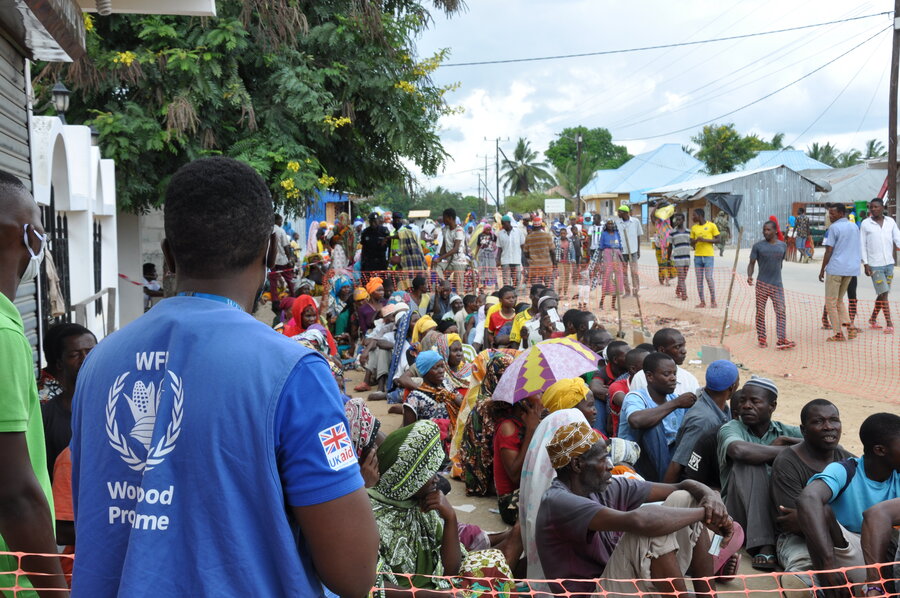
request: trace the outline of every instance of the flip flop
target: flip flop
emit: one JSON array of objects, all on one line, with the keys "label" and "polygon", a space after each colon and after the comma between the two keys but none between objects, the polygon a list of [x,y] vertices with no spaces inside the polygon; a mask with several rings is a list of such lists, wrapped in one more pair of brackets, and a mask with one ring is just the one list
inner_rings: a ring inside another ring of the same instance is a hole
[{"label": "flip flop", "polygon": [[357,392],[365,392],[371,390],[371,386],[370,386],[364,382],[361,383],[354,387],[354,391]]},{"label": "flip flop", "polygon": [[732,555],[716,572],[717,577],[715,579],[717,583],[727,583],[733,581],[740,568],[740,565],[742,561],[742,554],[739,552]]},{"label": "flip flop", "polygon": [[[776,555],[759,553],[754,556],[751,565],[752,568],[759,571],[773,571],[777,569],[778,565]],[[763,561],[758,561],[758,559],[762,556]]]}]

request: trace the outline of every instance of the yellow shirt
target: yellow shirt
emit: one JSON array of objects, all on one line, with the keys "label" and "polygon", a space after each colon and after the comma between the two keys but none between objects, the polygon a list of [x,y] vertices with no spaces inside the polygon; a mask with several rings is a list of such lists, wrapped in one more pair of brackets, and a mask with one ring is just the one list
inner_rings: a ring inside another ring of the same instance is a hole
[{"label": "yellow shirt", "polygon": [[517,314],[513,321],[510,337],[510,342],[522,342],[521,331],[525,323],[532,319],[533,316],[531,312],[531,308]]},{"label": "yellow shirt", "polygon": [[[716,224],[708,220],[705,224],[695,224],[691,227],[690,236],[692,240],[702,238],[711,239],[720,234]],[[715,256],[713,244],[706,242],[697,242],[694,249],[696,257],[710,257]]]}]

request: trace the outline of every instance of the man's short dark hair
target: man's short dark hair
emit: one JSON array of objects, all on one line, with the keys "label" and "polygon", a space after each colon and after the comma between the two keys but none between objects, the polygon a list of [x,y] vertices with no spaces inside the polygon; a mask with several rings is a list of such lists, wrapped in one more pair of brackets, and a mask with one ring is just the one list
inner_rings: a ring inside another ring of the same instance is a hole
[{"label": "man's short dark hair", "polygon": [[476,296],[471,294],[468,294],[463,297],[463,305],[466,306],[473,304],[477,302],[477,298]]},{"label": "man's short dark hair", "polygon": [[651,352],[639,346],[627,352],[625,357],[626,365],[629,369],[632,367],[643,363],[645,356]]},{"label": "man's short dark hair", "polygon": [[589,311],[577,311],[573,319],[573,324],[577,330],[578,329],[587,324],[590,320],[595,319],[595,317],[593,313]]},{"label": "man's short dark hair", "polygon": [[641,349],[649,353],[655,352],[655,347],[650,343],[642,343],[638,345],[637,345],[636,349]]},{"label": "man's short dark hair", "polygon": [[825,399],[819,398],[810,401],[803,406],[800,412],[800,423],[805,425],[809,417],[809,412],[816,407],[827,407],[829,406],[837,408],[833,403]]},{"label": "man's short dark hair", "polygon": [[537,284],[533,284],[530,289],[530,295],[534,295],[539,296],[542,291],[547,288],[545,285],[539,283]]},{"label": "man's short dark hair", "polygon": [[838,203],[833,203],[830,205],[830,209],[834,209],[837,212],[841,214],[845,214],[846,212],[846,206],[842,203],[836,202]]},{"label": "man's short dark hair", "polygon": [[608,344],[606,350],[607,362],[611,362],[619,356],[628,352],[628,343],[621,340],[614,340]]},{"label": "man's short dark hair", "polygon": [[497,293],[498,298],[502,299],[503,296],[511,292],[515,294],[516,290],[515,287],[509,286],[504,286],[498,290],[498,295]]},{"label": "man's short dark hair", "polygon": [[561,320],[564,326],[568,327],[570,325],[575,326],[576,322],[581,310],[575,309],[568,309],[563,315]]},{"label": "man's short dark hair", "polygon": [[694,215],[695,214],[701,215],[705,217],[705,210],[702,208],[695,208],[693,211]]},{"label": "man's short dark hair", "polygon": [[201,278],[211,278],[241,270],[251,265],[265,249],[273,230],[274,214],[271,196],[264,180],[253,168],[242,162],[226,157],[201,158],[182,166],[172,177],[167,188],[164,209],[164,225],[166,238],[178,266],[184,273]]},{"label": "man's short dark hair", "polygon": [[275,224],[280,225],[283,223],[283,218],[281,214],[276,213],[274,216],[274,220]]},{"label": "man's short dark hair", "polygon": [[871,199],[869,203],[869,204],[876,203],[877,203],[883,206],[884,204],[884,202],[882,198],[876,197],[872,199]]},{"label": "man's short dark hair", "polygon": [[443,217],[446,218],[453,219],[451,220],[456,221],[457,216],[456,211],[452,208],[446,208],[443,212]]},{"label": "man's short dark hair", "polygon": [[656,372],[664,362],[674,362],[673,358],[667,354],[658,351],[648,354],[645,358],[643,364],[643,371],[647,373]]},{"label": "man's short dark hair", "polygon": [[864,454],[870,455],[876,445],[886,446],[895,438],[900,436],[900,416],[892,413],[881,412],[873,414],[866,418],[860,427],[859,434],[864,450]]},{"label": "man's short dark hair", "polygon": [[156,270],[156,266],[155,264],[151,262],[147,262],[142,265],[142,272],[144,276],[145,276],[151,273]]},{"label": "man's short dark hair", "polygon": [[801,207],[799,208],[798,209],[798,214],[801,214],[799,215],[805,214],[805,208]]},{"label": "man's short dark hair", "polygon": [[72,323],[61,323],[53,325],[49,328],[43,342],[43,347],[44,355],[48,365],[55,369],[57,361],[62,358],[65,341],[67,338],[89,334],[96,340],[96,336],[88,329],[80,324]]},{"label": "man's short dark hair", "polygon": [[423,288],[427,286],[427,280],[423,275],[418,275],[413,278],[412,283],[412,288],[415,289]]},{"label": "man's short dark hair", "polygon": [[655,333],[652,340],[652,344],[655,350],[658,350],[662,347],[668,346],[676,338],[676,335],[681,335],[679,330],[672,328],[662,328]]}]

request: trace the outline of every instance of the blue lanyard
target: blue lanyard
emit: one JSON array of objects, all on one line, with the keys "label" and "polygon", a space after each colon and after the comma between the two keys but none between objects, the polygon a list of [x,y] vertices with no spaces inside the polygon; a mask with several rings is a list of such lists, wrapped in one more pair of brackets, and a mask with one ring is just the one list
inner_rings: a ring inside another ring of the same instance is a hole
[{"label": "blue lanyard", "polygon": [[236,302],[229,298],[222,296],[213,294],[196,292],[181,292],[176,295],[177,296],[198,297],[222,303],[235,308],[244,312],[244,308]]}]

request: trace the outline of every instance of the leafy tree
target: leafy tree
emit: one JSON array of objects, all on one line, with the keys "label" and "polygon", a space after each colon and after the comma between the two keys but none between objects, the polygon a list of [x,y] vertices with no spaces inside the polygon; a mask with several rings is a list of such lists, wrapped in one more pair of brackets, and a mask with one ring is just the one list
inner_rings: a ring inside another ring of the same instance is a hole
[{"label": "leafy tree", "polygon": [[466,214],[473,212],[480,216],[485,212],[482,200],[473,196],[463,197],[461,193],[451,191],[440,186],[430,190],[421,190],[413,192],[399,185],[390,185],[378,189],[373,195],[369,201],[365,202],[366,211],[376,207],[381,207],[387,210],[400,212],[407,214],[413,210],[430,210],[432,218],[439,219],[442,211],[446,208],[454,208],[460,217],[464,219]]},{"label": "leafy tree", "polygon": [[548,161],[558,170],[566,170],[568,165],[577,163],[577,146],[576,139],[578,135],[582,134],[582,160],[583,164],[588,161],[595,165],[595,170],[617,168],[627,161],[632,158],[625,147],[613,143],[611,134],[606,128],[599,128],[589,129],[583,126],[565,128],[559,135],[557,139],[550,142],[548,148],[544,153]]},{"label": "leafy tree", "polygon": [[712,124],[704,126],[701,132],[690,139],[700,148],[693,155],[706,164],[706,172],[711,175],[733,171],[739,165],[753,157],[758,150],[753,148],[754,140],[740,135],[735,128],[733,122],[725,125]]},{"label": "leafy tree", "polygon": [[814,142],[808,147],[806,152],[809,157],[833,167],[837,167],[839,162],[839,152],[835,146],[829,142],[828,142],[821,146],[818,142]]},{"label": "leafy tree", "polygon": [[860,150],[856,149],[851,149],[840,153],[837,157],[836,166],[840,168],[843,168],[862,163],[862,154]]},{"label": "leafy tree", "polygon": [[794,149],[793,146],[784,146],[785,133],[776,133],[771,140],[767,141],[763,139],[756,134],[753,133],[744,137],[750,148],[755,154],[761,151],[772,150],[790,150]]},{"label": "leafy tree", "polygon": [[553,184],[553,177],[546,169],[548,164],[538,160],[538,153],[531,148],[529,142],[523,138],[519,138],[511,160],[504,156],[503,163],[505,170],[501,177],[505,182],[506,187],[510,194],[520,193],[525,194],[542,184]]},{"label": "leafy tree", "polygon": [[887,156],[887,153],[882,142],[876,139],[871,139],[866,142],[864,154],[864,159],[870,159],[883,157]]},{"label": "leafy tree", "polygon": [[[520,193],[507,196],[504,201],[504,210],[516,213],[522,213],[533,212],[544,209],[544,200],[552,196],[543,191],[533,191],[526,193]],[[566,210],[570,212],[573,208],[573,203],[570,199],[566,199]],[[556,193],[551,197],[559,197]]]},{"label": "leafy tree", "polygon": [[[277,202],[289,212],[300,212],[315,189],[335,188],[364,194],[386,184],[401,184],[408,175],[404,160],[416,164],[426,174],[434,174],[447,157],[436,132],[438,119],[451,111],[443,97],[452,86],[437,86],[429,76],[446,56],[446,50],[421,59],[416,56],[415,40],[431,19],[422,1],[398,0],[383,3],[372,0],[218,0],[216,19],[179,17],[114,15],[100,19],[85,16],[88,54],[71,65],[46,64],[34,81],[39,102],[49,97],[49,86],[59,77],[73,90],[69,121],[94,125],[99,130],[102,153],[118,162],[117,193],[121,207],[138,211],[157,205],[169,176],[186,161],[205,155],[228,155],[250,163],[268,180]],[[435,7],[450,13],[462,8],[460,0],[433,0]]]}]

